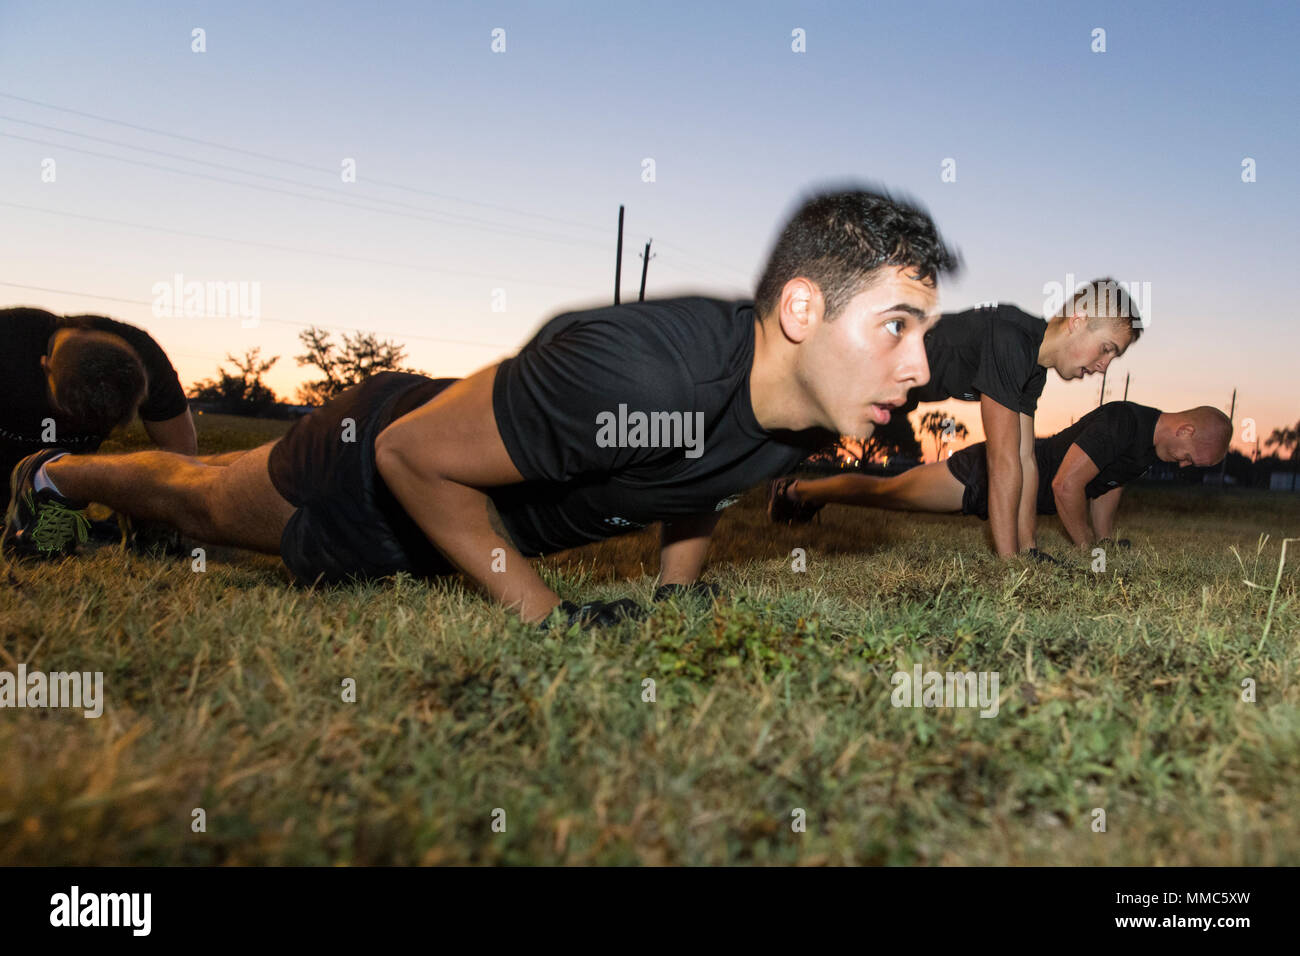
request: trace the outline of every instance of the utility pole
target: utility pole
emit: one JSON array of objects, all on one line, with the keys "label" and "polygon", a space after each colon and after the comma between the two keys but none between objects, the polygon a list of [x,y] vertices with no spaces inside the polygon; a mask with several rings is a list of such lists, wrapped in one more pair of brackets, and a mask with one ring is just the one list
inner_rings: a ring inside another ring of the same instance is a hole
[{"label": "utility pole", "polygon": [[1100,407],[1104,402],[1105,385],[1107,372],[1104,369],[1099,398],[1098,407]]},{"label": "utility pole", "polygon": [[1124,401],[1127,402],[1128,393],[1129,389],[1129,381],[1132,373],[1126,373],[1126,379],[1124,393]]},{"label": "utility pole", "polygon": [[614,301],[614,305],[618,305],[620,301],[621,267],[621,261],[623,244],[624,222],[624,206],[620,204],[619,210],[617,244]]},{"label": "utility pole", "polygon": [[[1226,472],[1226,466],[1227,456],[1230,452],[1230,445],[1229,451],[1225,453],[1224,459],[1221,464],[1219,482],[1223,486]],[[1235,413],[1235,403],[1237,391],[1234,387],[1229,415],[1230,423],[1230,427],[1233,421]]]},{"label": "utility pole", "polygon": [[643,263],[638,301],[643,303],[645,294],[646,278],[648,267],[648,262],[653,257],[650,252],[652,238],[646,242],[643,254],[642,253]]}]

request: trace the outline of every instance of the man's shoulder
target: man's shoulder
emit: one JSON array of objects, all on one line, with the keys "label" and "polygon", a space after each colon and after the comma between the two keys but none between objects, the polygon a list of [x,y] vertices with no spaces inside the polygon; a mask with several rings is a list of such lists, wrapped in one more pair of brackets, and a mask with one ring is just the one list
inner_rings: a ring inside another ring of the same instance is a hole
[{"label": "man's shoulder", "polygon": [[1096,430],[1101,432],[1112,433],[1119,427],[1133,420],[1132,403],[1111,401],[1104,403],[1084,414],[1079,420],[1078,424],[1085,430]]},{"label": "man's shoulder", "polygon": [[43,334],[48,338],[59,322],[59,317],[47,311],[29,307],[0,308],[0,324],[8,331],[20,332],[31,330],[38,334]]},{"label": "man's shoulder", "polygon": [[134,332],[147,334],[139,327],[119,320],[96,314],[78,314],[60,317],[57,321],[60,326],[87,328],[104,331],[130,330]]},{"label": "man's shoulder", "polygon": [[[1074,438],[1094,459],[1099,468],[1104,467],[1136,437],[1140,429],[1140,406],[1129,402],[1120,401],[1104,403],[1081,418],[1079,423],[1080,427]],[[1095,460],[1099,456],[1106,460]]]},{"label": "man's shoulder", "polygon": [[681,296],[676,297],[606,305],[567,311],[558,314],[544,325],[543,329],[596,322],[608,322],[634,326],[684,322],[726,325],[734,321],[740,311],[747,308],[752,314],[753,300],[730,300],[701,296]]},{"label": "man's shoulder", "polygon": [[700,365],[725,367],[752,346],[754,313],[752,300],[729,300],[698,296],[683,296],[599,307],[560,313],[544,324],[524,349],[541,348],[562,336],[579,336],[592,344],[604,341],[629,357],[655,361],[657,357],[684,364],[694,375],[702,371]]},{"label": "man's shoulder", "polygon": [[1125,413],[1132,429],[1132,437],[1142,447],[1153,445],[1155,428],[1159,418],[1163,413],[1160,409],[1132,402],[1110,403],[1126,406]]},{"label": "man's shoulder", "polygon": [[984,303],[965,310],[943,313],[935,328],[949,334],[992,331],[1022,333],[1028,341],[1041,340],[1047,325],[1046,321],[1013,305],[1002,303]]},{"label": "man's shoulder", "polygon": [[1102,415],[1112,426],[1129,425],[1140,425],[1148,421],[1153,421],[1161,414],[1160,410],[1129,401],[1113,401],[1104,403],[1095,411]]},{"label": "man's shoulder", "polygon": [[1000,320],[1011,322],[1019,326],[1032,330],[1036,330],[1046,326],[1047,320],[1010,303],[998,303],[994,311]]}]

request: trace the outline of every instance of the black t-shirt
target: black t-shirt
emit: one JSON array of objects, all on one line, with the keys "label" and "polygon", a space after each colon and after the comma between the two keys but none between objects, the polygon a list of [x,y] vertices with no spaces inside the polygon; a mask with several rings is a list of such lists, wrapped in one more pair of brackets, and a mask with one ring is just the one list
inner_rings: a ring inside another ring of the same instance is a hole
[{"label": "black t-shirt", "polygon": [[54,445],[79,453],[94,452],[108,435],[91,432],[55,409],[50,402],[46,376],[39,359],[47,353],[51,337],[57,329],[67,327],[88,328],[118,335],[138,353],[149,379],[146,396],[138,411],[144,421],[163,421],[181,414],[189,407],[177,375],[161,347],[142,329],[99,316],[58,317],[43,310],[28,308],[0,309],[0,429],[0,468],[6,476],[19,459],[51,445],[42,441],[44,419],[54,419]]},{"label": "black t-shirt", "polygon": [[1038,354],[1047,326],[1046,321],[1011,305],[1003,305],[944,314],[926,336],[926,349],[931,381],[909,393],[909,402],[935,402],[953,398],[974,402],[984,393],[1007,408],[1032,416],[1046,381],[1046,368],[1038,364]]},{"label": "black t-shirt", "polygon": [[1040,513],[1054,514],[1056,510],[1051,484],[1071,445],[1077,444],[1099,469],[1099,473],[1085,487],[1086,498],[1094,499],[1139,477],[1158,461],[1154,444],[1154,432],[1161,410],[1131,402],[1108,402],[1086,414],[1072,425],[1053,436],[1036,440],[1035,449],[1039,473],[1038,506]]},{"label": "black t-shirt", "polygon": [[830,439],[830,433],[816,429],[797,433],[764,431],[755,418],[749,392],[755,340],[753,302],[684,297],[564,313],[550,320],[517,355],[501,363],[494,382],[494,412],[503,443],[526,482],[490,491],[507,530],[524,555],[544,554],[615,536],[664,519],[721,511],[752,486],[785,473]]}]

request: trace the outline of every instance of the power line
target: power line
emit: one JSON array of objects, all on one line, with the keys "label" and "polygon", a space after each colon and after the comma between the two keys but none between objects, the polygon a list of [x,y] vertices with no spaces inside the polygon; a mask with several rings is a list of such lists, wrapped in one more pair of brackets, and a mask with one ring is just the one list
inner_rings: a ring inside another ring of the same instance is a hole
[{"label": "power line", "polygon": [[[117,147],[217,169],[295,186],[300,188],[330,192],[337,188],[333,185],[325,186],[191,157],[102,137],[93,136],[76,131],[0,114],[0,120],[20,123]],[[444,211],[415,207],[404,201],[390,200],[369,196],[358,196],[367,203],[377,203],[428,214],[455,217],[445,221],[455,224],[481,224],[494,227],[511,228],[504,224]],[[552,233],[517,231],[522,235],[532,238],[555,238],[569,240],[574,238]],[[76,149],[62,144],[30,140],[61,149]],[[82,150],[90,154],[130,162],[124,158]],[[184,174],[193,172],[160,166]],[[12,134],[4,134],[19,139],[25,138]],[[589,240],[574,240],[588,242],[593,245],[599,244]]]},{"label": "power line", "polygon": [[[129,122],[45,102],[0,91],[1,97],[43,108],[71,114],[147,133],[205,146],[334,176],[338,174],[338,170],[302,162]],[[595,224],[546,215],[499,204],[464,198],[382,179],[366,177],[365,183],[428,196],[454,202],[494,209],[525,217],[540,219],[603,233],[606,228]],[[714,266],[745,277],[746,286],[753,280],[748,271],[661,240],[661,248],[673,249],[700,262],[712,262]],[[120,143],[125,148],[154,152],[160,152]],[[86,134],[67,131],[74,135],[97,139]],[[185,161],[214,165],[205,161],[192,159]],[[372,197],[365,197],[372,201],[389,202]],[[31,125],[42,125],[23,120],[16,120]],[[266,175],[239,170],[249,175]],[[323,188],[315,185],[307,188]]]},{"label": "power line", "polygon": [[[444,225],[463,226],[470,228],[475,228],[506,235],[549,242],[606,248],[604,243],[542,233],[520,231],[492,223],[479,224],[472,221],[458,221],[400,211],[374,208],[366,205],[328,197],[304,195],[287,190],[251,183],[245,183],[195,171],[179,169],[135,159],[95,151],[6,132],[0,132],[0,136],[113,160],[133,165],[141,166],[212,181],[314,201],[336,204],[382,214],[433,222]],[[697,269],[670,261],[664,265],[682,273],[709,281],[717,281],[716,277]],[[176,234],[198,236],[202,238],[213,238],[234,242],[241,241],[220,237],[206,237],[193,233],[188,233],[178,230],[170,230]],[[34,207],[24,207],[19,204],[0,201],[1,204],[41,211]],[[159,228],[136,224],[132,224],[139,228]],[[303,184],[310,188],[325,188]],[[361,257],[352,257],[362,261],[368,261]],[[560,286],[564,288],[578,288],[575,286]],[[255,173],[249,175],[261,175]]]},{"label": "power line", "polygon": [[303,255],[333,258],[421,271],[453,275],[459,277],[468,276],[573,290],[588,287],[491,273],[473,272],[456,269],[443,269],[370,257],[314,250],[238,238],[180,230],[171,228],[26,205],[0,200],[0,205],[30,211],[162,233],[223,242]]},{"label": "power line", "polygon": [[[365,332],[376,335],[393,335],[400,338],[501,350],[508,350],[514,347],[499,344],[452,339],[409,333],[396,334],[352,326],[331,325],[323,323],[307,323],[293,320],[258,317],[258,321],[309,328],[314,327],[333,331],[354,332]],[[84,292],[0,281],[1,286],[129,304],[153,307],[153,301],[100,295]],[[170,318],[226,320],[234,316],[175,316]]]},{"label": "power line", "polygon": [[228,179],[208,174],[95,151],[1,131],[0,136],[157,170],[290,197],[358,209],[369,212],[434,223],[480,229],[501,234],[564,244],[605,248],[605,244],[596,241],[557,236],[553,234],[523,232],[496,224],[482,224],[396,210],[383,209],[332,197],[308,195],[274,187]]},{"label": "power line", "polygon": [[[338,170],[232,146],[225,144],[119,120],[101,115],[59,106],[1,91],[0,96],[40,107],[83,117],[144,132],[296,167],[333,176],[337,174]],[[546,220],[601,232],[605,231],[604,227],[590,223],[556,217],[483,201],[467,199],[381,179],[367,177],[367,183],[467,204],[496,209],[517,215]]]}]

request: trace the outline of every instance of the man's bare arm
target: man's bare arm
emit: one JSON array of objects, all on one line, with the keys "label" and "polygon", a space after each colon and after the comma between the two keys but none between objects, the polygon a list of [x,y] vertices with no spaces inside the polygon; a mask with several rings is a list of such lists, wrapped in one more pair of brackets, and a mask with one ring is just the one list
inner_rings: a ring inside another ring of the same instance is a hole
[{"label": "man's bare arm", "polygon": [[1023,480],[1020,455],[1020,429],[1019,414],[985,395],[980,398],[982,420],[986,436],[986,454],[989,477],[989,520],[996,553],[1002,557],[1013,557],[1019,550],[1018,529],[1020,499]]},{"label": "man's bare arm", "polygon": [[1086,486],[1100,471],[1088,455],[1076,444],[1071,444],[1053,480],[1052,485],[1058,516],[1077,548],[1086,549],[1091,547],[1093,540],[1088,521],[1088,510],[1086,502]]},{"label": "man's bare arm", "polygon": [[151,440],[159,449],[192,457],[197,455],[197,440],[195,427],[191,412],[187,406],[185,411],[170,419],[159,421],[142,421],[144,428]]},{"label": "man's bare arm", "polygon": [[1102,539],[1112,537],[1115,517],[1119,503],[1122,490],[1122,486],[1117,486],[1099,497],[1089,502],[1093,526],[1098,539]]},{"label": "man's bare arm", "polygon": [[699,576],[706,560],[712,533],[721,515],[720,511],[664,521],[661,532],[660,584],[692,584]]},{"label": "man's bare arm", "polygon": [[[376,467],[400,504],[448,560],[486,590],[491,596],[529,622],[542,621],[560,601],[511,542],[485,489],[524,481],[506,450],[495,420],[492,397],[496,366],[492,366],[448,387],[433,400],[390,424],[375,440]],[[505,571],[492,571],[494,549],[505,550]]]},{"label": "man's bare arm", "polygon": [[1020,412],[1020,456],[1022,480],[1018,519],[1018,542],[1021,549],[1036,547],[1036,530],[1038,477],[1037,462],[1034,450],[1034,421],[1032,416]]}]

